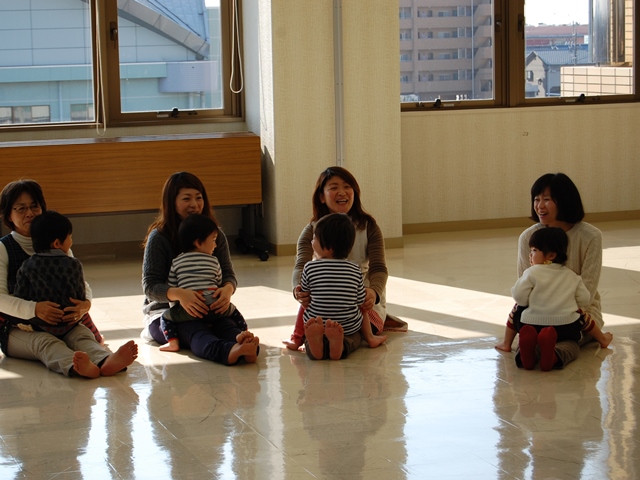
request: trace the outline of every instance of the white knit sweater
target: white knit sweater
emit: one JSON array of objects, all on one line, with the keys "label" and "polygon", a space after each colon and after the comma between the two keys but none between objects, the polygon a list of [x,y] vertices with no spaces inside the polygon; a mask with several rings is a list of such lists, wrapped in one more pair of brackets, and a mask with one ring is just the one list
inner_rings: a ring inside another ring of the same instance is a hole
[{"label": "white knit sweater", "polygon": [[[569,258],[564,265],[580,276],[583,282],[590,293],[591,298],[589,304],[584,310],[590,314],[598,326],[602,327],[604,323],[601,308],[601,301],[598,286],[602,264],[602,235],[599,229],[585,222],[578,222],[567,233],[569,241],[567,254]],[[522,276],[525,270],[530,267],[529,258],[529,240],[533,232],[545,226],[539,223],[525,230],[519,237],[518,277]]]},{"label": "white knit sweater", "polygon": [[579,318],[578,308],[584,309],[590,304],[591,296],[580,277],[568,268],[560,264],[550,264],[534,265],[527,269],[517,281],[511,291],[513,298],[519,306],[528,306],[522,313],[521,319],[522,323],[536,325],[564,325],[572,323]]}]

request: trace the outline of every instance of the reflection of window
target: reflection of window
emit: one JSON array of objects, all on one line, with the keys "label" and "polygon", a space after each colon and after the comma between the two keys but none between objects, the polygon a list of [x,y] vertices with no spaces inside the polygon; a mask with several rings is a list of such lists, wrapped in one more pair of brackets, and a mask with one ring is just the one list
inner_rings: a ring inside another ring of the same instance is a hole
[{"label": "reflection of window", "polygon": [[410,40],[412,39],[411,30],[409,29],[402,29],[400,32],[400,40]]},{"label": "reflection of window", "polygon": [[49,106],[16,106],[14,107],[0,107],[0,124],[18,124],[41,123],[46,123],[50,121],[50,110]]},{"label": "reflection of window", "polygon": [[89,121],[94,119],[94,110],[93,105],[89,104],[71,104],[71,121]]},{"label": "reflection of window", "polygon": [[485,80],[481,82],[481,91],[485,92],[492,91],[492,80]]},{"label": "reflection of window", "polygon": [[0,107],[0,124],[10,124],[12,119],[12,112],[10,107]]}]

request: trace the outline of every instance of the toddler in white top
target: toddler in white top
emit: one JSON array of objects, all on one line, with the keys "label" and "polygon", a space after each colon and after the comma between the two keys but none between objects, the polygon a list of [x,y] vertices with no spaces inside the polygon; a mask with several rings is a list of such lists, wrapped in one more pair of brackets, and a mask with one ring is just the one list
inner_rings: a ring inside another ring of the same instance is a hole
[{"label": "toddler in white top", "polygon": [[531,267],[526,270],[511,290],[512,295],[517,304],[524,309],[514,325],[520,336],[519,349],[516,355],[516,364],[527,369],[533,369],[539,357],[541,370],[546,371],[561,365],[555,351],[556,343],[562,341],[580,341],[583,332],[588,333],[605,348],[609,345],[613,337],[611,333],[603,333],[596,323],[589,316],[582,313],[581,309],[588,307],[591,302],[591,295],[579,276],[563,265],[567,259],[568,238],[563,229],[554,227],[546,227],[534,232],[529,241]]}]

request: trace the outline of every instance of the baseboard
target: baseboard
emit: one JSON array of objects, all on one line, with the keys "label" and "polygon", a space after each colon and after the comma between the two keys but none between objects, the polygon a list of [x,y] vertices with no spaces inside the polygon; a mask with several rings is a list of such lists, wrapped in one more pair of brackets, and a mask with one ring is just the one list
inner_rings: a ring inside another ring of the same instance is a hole
[{"label": "baseboard", "polygon": [[115,242],[105,243],[83,244],[74,244],[72,248],[74,256],[82,260],[93,260],[106,259],[123,258],[138,257],[142,260],[143,254],[142,242],[138,241],[130,241],[126,242]]},{"label": "baseboard", "polygon": [[640,210],[633,210],[631,211],[601,212],[589,213],[585,214],[585,221],[591,223],[604,222],[617,221],[621,221],[640,220]]},{"label": "baseboard", "polygon": [[532,221],[525,217],[518,217],[516,218],[494,219],[460,221],[440,222],[412,224],[407,224],[403,225],[403,235],[430,233],[493,229],[517,227],[527,227],[531,225]]},{"label": "baseboard", "polygon": [[[532,220],[526,217],[514,217],[516,218],[493,219],[458,221],[411,224],[403,224],[403,235],[430,233],[496,229],[505,228],[520,227],[525,228],[532,225]],[[640,210],[627,211],[603,212],[587,213],[584,220],[590,223],[617,221],[640,220]]]},{"label": "baseboard", "polygon": [[[276,256],[293,256],[296,254],[296,250],[297,246],[294,244],[285,244],[281,245],[270,245],[270,253]],[[385,248],[389,249],[392,248],[402,248],[404,245],[403,237],[397,237],[393,238],[385,238]]]},{"label": "baseboard", "polygon": [[[532,225],[532,221],[524,216],[515,218],[479,220],[407,224],[403,225],[403,235],[430,233],[493,229],[519,227],[524,228]],[[94,259],[138,256],[142,259],[143,251],[140,241],[130,241],[128,242],[118,242],[74,245],[72,249],[75,256],[81,259]],[[630,211],[604,212],[587,213],[584,220],[591,223],[621,221],[640,220],[640,209]],[[296,254],[296,244],[271,245],[268,253],[278,256],[292,256]],[[404,244],[403,237],[385,238],[385,248],[402,248]],[[234,251],[234,243],[236,236],[228,236],[231,249]]]}]

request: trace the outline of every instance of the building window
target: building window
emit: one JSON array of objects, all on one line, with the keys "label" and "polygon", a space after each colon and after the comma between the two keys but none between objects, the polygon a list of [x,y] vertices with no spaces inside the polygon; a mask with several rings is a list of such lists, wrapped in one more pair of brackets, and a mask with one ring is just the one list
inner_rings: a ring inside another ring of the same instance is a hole
[{"label": "building window", "polygon": [[38,106],[20,106],[8,107],[6,106],[0,107],[0,124],[10,125],[23,124],[40,124],[50,122],[50,108],[46,105],[42,105]]},{"label": "building window", "polygon": [[[193,2],[199,11],[186,13],[181,9],[161,8],[157,2],[102,2],[83,0],[48,0],[44,2],[3,2],[0,17],[0,33],[5,32],[0,50],[0,124],[48,123],[52,125],[91,122],[110,124],[142,121],[147,122],[166,122],[168,117],[159,113],[177,108],[188,121],[241,116],[239,96],[231,92],[230,82],[232,42],[225,33],[231,24],[233,0],[219,0],[219,6],[208,8],[204,2]],[[96,38],[100,40],[106,74],[99,78],[99,70],[94,62],[98,47]],[[106,109],[97,106],[101,87],[110,103]],[[36,107],[17,107],[32,102],[36,98],[43,104]],[[106,110],[108,118],[95,118]],[[101,32],[93,31],[96,24]]]},{"label": "building window", "polygon": [[[444,20],[437,25],[445,29],[448,23],[456,29],[436,30],[437,42],[425,42],[418,45],[422,48],[438,48],[437,59],[456,59],[456,68],[465,75],[454,75],[446,69],[446,64],[436,63],[431,69],[439,85],[422,85],[418,82],[402,89],[403,98],[416,95],[424,101],[449,98],[473,101],[473,106],[517,106],[541,103],[571,105],[576,102],[559,101],[558,97],[577,97],[584,92],[587,102],[611,102],[640,101],[640,94],[636,86],[640,78],[640,74],[635,66],[639,41],[635,31],[636,2],[628,0],[575,0],[560,2],[550,7],[540,0],[447,0],[413,0],[412,4],[417,10],[418,16],[425,16],[429,12],[440,18],[457,16],[457,20]],[[446,82],[456,78],[464,81],[447,87]],[[411,104],[408,109],[421,108],[425,106]],[[533,83],[536,87],[537,96],[528,95],[533,91]],[[528,65],[532,58],[536,59],[536,65]],[[571,3],[571,8],[564,8],[566,3]]]},{"label": "building window", "polygon": [[402,29],[400,32],[400,40],[403,41],[411,40],[412,38],[412,31],[409,29]]},{"label": "building window", "polygon": [[402,52],[400,56],[400,61],[403,62],[411,62],[412,60],[412,53],[410,52]]},{"label": "building window", "polygon": [[402,19],[410,19],[412,16],[411,7],[400,7],[399,12],[399,18]]}]

